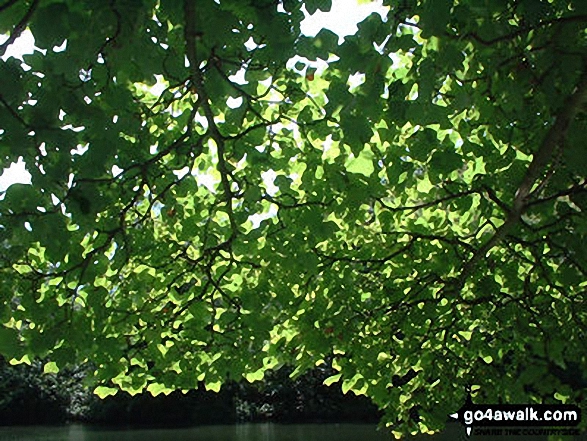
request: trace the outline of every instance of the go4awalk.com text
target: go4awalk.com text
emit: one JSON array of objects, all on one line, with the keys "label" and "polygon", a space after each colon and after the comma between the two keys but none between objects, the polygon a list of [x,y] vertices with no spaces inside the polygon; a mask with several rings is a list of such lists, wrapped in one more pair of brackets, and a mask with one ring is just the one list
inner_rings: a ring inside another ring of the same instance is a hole
[{"label": "go4awalk.com text", "polygon": [[[540,426],[540,433],[535,435],[543,435],[548,431],[554,431],[558,434],[572,434],[570,433],[558,433],[570,430],[561,427],[575,427],[581,422],[581,411],[579,407],[574,405],[554,405],[540,404],[528,405],[506,404],[499,405],[473,404],[469,398],[466,404],[457,412],[450,415],[466,427],[467,435],[471,435],[474,426],[476,434],[489,434],[493,435],[504,434],[503,430],[508,431],[507,435],[528,435],[527,431]],[[573,435],[577,429],[572,429]],[[486,427],[490,429],[476,429]],[[546,426],[553,429],[544,429]],[[510,430],[509,427],[516,428]],[[500,429],[505,427],[509,429]]]}]

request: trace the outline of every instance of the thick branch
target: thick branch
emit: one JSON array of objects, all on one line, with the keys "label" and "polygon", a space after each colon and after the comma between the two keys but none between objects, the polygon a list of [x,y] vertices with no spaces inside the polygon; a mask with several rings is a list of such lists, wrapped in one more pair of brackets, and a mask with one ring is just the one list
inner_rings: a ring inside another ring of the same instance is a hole
[{"label": "thick branch", "polygon": [[211,138],[216,142],[218,153],[218,170],[221,176],[221,181],[225,198],[227,214],[228,214],[233,238],[237,231],[237,227],[234,217],[232,206],[232,193],[229,178],[230,174],[227,165],[225,155],[225,140],[219,131],[214,119],[214,115],[204,85],[204,81],[197,52],[196,39],[202,37],[196,30],[196,14],[195,1],[191,0],[184,0],[184,13],[185,25],[184,36],[186,43],[186,55],[190,64],[191,76],[191,80],[198,94],[198,99],[202,104],[202,108],[209,127]]},{"label": "thick branch", "polygon": [[522,211],[534,185],[546,166],[550,163],[551,159],[556,148],[563,145],[570,124],[587,99],[587,69],[583,74],[578,85],[573,94],[568,97],[563,106],[563,109],[557,117],[553,125],[547,134],[539,150],[534,156],[525,176],[516,193],[514,203],[514,211]]},{"label": "thick branch", "polygon": [[497,229],[495,233],[472,257],[464,266],[460,279],[462,284],[479,261],[485,258],[488,252],[506,237],[519,220],[521,216],[528,206],[532,188],[546,167],[550,163],[556,148],[563,145],[570,124],[581,108],[587,101],[587,68],[583,73],[575,90],[566,100],[554,123],[548,132],[537,152],[533,155],[533,159],[529,166],[523,179],[516,192],[512,207],[504,223]]}]

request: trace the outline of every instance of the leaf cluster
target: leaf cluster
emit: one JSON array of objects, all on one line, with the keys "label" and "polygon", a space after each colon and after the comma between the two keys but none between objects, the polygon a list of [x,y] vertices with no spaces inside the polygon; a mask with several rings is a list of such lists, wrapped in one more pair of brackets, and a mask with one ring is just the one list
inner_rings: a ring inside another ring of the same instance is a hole
[{"label": "leaf cluster", "polygon": [[18,361],[34,356],[48,357],[59,367],[87,359],[97,367],[93,377],[99,395],[147,390],[155,394],[195,388],[201,382],[215,391],[228,379],[260,380],[268,369],[294,362],[294,376],[329,359],[339,373],[327,383],[341,382],[343,390],[367,395],[386,412],[385,423],[398,433],[438,431],[471,387],[482,402],[577,402],[585,395],[584,380],[571,384],[568,373],[579,365],[585,371],[587,251],[585,247],[587,186],[583,139],[587,93],[587,11],[582,1],[442,1],[385,2],[387,17],[374,13],[359,24],[359,31],[339,44],[337,36],[325,28],[312,38],[299,33],[304,14],[329,9],[330,1],[222,1],[123,0],[111,2],[60,0],[47,3],[36,1],[8,2],[0,10],[0,30],[9,34],[1,53],[28,27],[35,37],[36,50],[21,61],[11,57],[0,64],[0,167],[23,157],[33,185],[11,185],[0,200],[0,353]]}]

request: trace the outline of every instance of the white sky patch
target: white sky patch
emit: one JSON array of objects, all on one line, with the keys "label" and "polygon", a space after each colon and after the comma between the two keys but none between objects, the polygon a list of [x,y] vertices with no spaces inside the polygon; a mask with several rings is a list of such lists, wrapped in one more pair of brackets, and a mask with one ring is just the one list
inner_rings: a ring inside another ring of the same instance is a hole
[{"label": "white sky patch", "polygon": [[183,168],[179,170],[174,170],[173,173],[178,179],[182,179],[184,177],[190,172],[190,168],[186,166],[186,167]]},{"label": "white sky patch", "polygon": [[74,149],[70,150],[70,153],[73,155],[83,155],[89,148],[89,144],[84,144],[86,145],[79,145]]},{"label": "white sky patch", "polygon": [[[23,31],[19,38],[14,41],[7,49],[5,53],[1,58],[5,62],[9,57],[13,57],[18,59],[22,61],[22,56],[25,54],[32,54],[34,51],[34,38],[31,32],[27,29],[28,30]],[[8,39],[8,35],[0,35],[0,44],[4,43]]]},{"label": "white sky patch", "polygon": [[261,173],[261,176],[265,185],[267,192],[270,196],[274,196],[279,190],[279,188],[278,187],[274,185],[274,181],[277,175],[275,171],[271,169],[269,170]]},{"label": "white sky patch", "polygon": [[271,218],[277,215],[278,209],[277,205],[273,204],[271,204],[271,205],[268,212],[266,213],[259,214],[259,213],[252,215],[248,217],[248,220],[252,222],[252,228],[254,229],[258,228],[263,220],[266,220]]},{"label": "white sky patch", "polygon": [[116,165],[113,165],[111,169],[111,174],[112,172],[113,177],[116,177],[121,174],[124,170]]},{"label": "white sky patch", "polygon": [[339,36],[339,42],[343,42],[344,36],[353,35],[358,31],[357,23],[362,21],[373,12],[379,13],[383,18],[386,17],[389,8],[382,5],[382,0],[377,0],[372,2],[359,4],[357,0],[333,0],[331,9],[328,13],[319,10],[309,17],[306,12],[306,17],[301,24],[301,32],[307,36],[314,36],[323,28],[329,29]]},{"label": "white sky patch", "polygon": [[30,184],[31,182],[31,176],[29,172],[25,169],[25,164],[21,156],[16,163],[12,163],[11,166],[5,169],[0,177],[0,191],[3,192],[11,185],[15,183]]},{"label": "white sky patch", "polygon": [[213,176],[208,174],[194,174],[195,178],[198,185],[199,186],[205,186],[210,192],[215,193],[216,191],[216,187],[219,182],[220,181]]},{"label": "white sky patch", "polygon": [[198,112],[195,116],[194,120],[199,124],[201,125],[204,131],[206,131],[208,128],[208,122],[207,118],[203,115],[199,113]]},{"label": "white sky patch", "polygon": [[[297,55],[288,60],[286,67],[289,69],[295,70],[299,73],[305,75],[306,67],[310,67],[316,69],[316,74],[321,75],[325,71],[328,66],[328,62],[320,59],[313,61]],[[300,62],[306,66],[301,70],[297,69],[296,66]]]},{"label": "white sky patch", "polygon": [[365,74],[361,73],[356,73],[354,74],[349,76],[348,80],[348,84],[350,87],[351,91],[359,86],[363,83],[365,82]]},{"label": "white sky patch", "polygon": [[61,52],[66,50],[67,44],[67,40],[68,39],[64,40],[62,44],[57,46],[55,46],[51,49],[55,52]]},{"label": "white sky patch", "polygon": [[246,49],[249,51],[251,51],[260,46],[257,44],[256,43],[252,37],[250,37],[245,44]]},{"label": "white sky patch", "polygon": [[245,78],[246,69],[242,68],[234,74],[229,77],[230,81],[231,81],[236,84],[243,85],[247,84],[247,80]]},{"label": "white sky patch", "polygon": [[155,75],[155,77],[157,81],[155,85],[148,88],[150,92],[158,97],[169,87],[169,85],[162,75]]},{"label": "white sky patch", "polygon": [[227,106],[232,109],[233,109],[237,108],[241,106],[243,102],[243,96],[235,98],[231,97],[230,96],[227,100]]}]

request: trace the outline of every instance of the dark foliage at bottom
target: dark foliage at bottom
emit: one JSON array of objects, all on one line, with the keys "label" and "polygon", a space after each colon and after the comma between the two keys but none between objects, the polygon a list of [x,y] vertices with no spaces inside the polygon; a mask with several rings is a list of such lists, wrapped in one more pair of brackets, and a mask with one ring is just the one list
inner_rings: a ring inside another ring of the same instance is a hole
[{"label": "dark foliage at bottom", "polygon": [[334,422],[378,422],[382,415],[368,398],[350,393],[345,396],[338,386],[326,387],[322,382],[333,373],[332,369],[323,367],[317,368],[294,380],[290,379],[291,368],[286,367],[266,375],[265,381],[252,384],[245,382],[229,383],[218,393],[204,391],[204,387],[184,393],[177,391],[168,395],[153,396],[148,393],[132,396],[123,392],[101,400],[83,385],[84,369],[62,371],[57,374],[44,374],[42,361],[12,366],[0,358],[0,425],[52,424],[73,421],[113,426],[126,425],[181,426],[204,424],[228,424],[238,422],[253,422],[270,421],[284,423]]},{"label": "dark foliage at bottom", "polygon": [[289,377],[292,370],[288,366],[267,375],[264,382],[255,385],[241,384],[240,389],[236,396],[237,400],[237,411],[239,418],[243,421],[272,421],[288,423],[317,422],[379,422],[381,415],[376,406],[366,396],[357,396],[352,393],[344,395],[338,385],[328,387],[323,384],[324,380],[336,372],[330,368],[322,367],[317,368],[294,380]]}]

